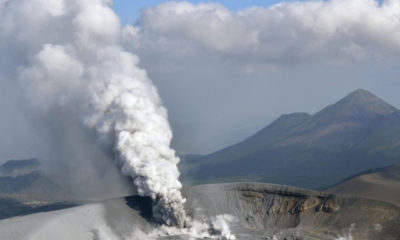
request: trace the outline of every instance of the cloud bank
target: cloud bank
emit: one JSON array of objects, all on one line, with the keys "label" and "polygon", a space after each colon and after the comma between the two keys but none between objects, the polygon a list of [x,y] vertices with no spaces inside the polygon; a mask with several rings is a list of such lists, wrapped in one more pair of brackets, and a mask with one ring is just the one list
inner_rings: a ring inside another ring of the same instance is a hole
[{"label": "cloud bank", "polygon": [[236,12],[232,12],[220,4],[200,4],[196,5],[186,2],[168,2],[145,11],[139,22],[139,26],[143,31],[145,40],[149,40],[146,34],[156,36],[158,41],[162,39],[169,41],[189,41],[208,50],[231,56],[237,56],[278,64],[283,64],[287,63],[298,64],[304,61],[341,58],[362,59],[372,58],[380,60],[389,56],[395,57],[399,54],[400,42],[400,22],[399,18],[400,10],[400,2],[396,0],[385,1],[381,6],[378,1],[370,0],[333,0],[329,1],[285,2],[268,8],[254,7]]},{"label": "cloud bank", "polygon": [[254,132],[280,114],[295,111],[314,111],[337,100],[356,88],[368,88],[383,97],[398,101],[392,89],[398,72],[395,66],[399,63],[400,43],[400,0],[387,0],[382,3],[372,0],[331,0],[321,1],[285,2],[268,7],[252,7],[235,12],[220,4],[194,4],[187,2],[168,2],[145,10],[135,25],[124,28],[124,44],[138,53],[142,60],[140,65],[146,68],[157,86],[170,112],[172,125],[176,134],[175,144],[181,152],[209,152],[238,141]]}]

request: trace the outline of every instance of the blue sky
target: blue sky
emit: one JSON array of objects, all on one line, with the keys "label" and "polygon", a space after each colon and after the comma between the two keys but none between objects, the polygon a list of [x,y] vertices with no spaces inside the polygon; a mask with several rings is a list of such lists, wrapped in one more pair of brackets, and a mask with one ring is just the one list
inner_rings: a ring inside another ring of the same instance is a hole
[{"label": "blue sky", "polygon": [[[169,0],[114,0],[114,8],[117,13],[121,19],[123,24],[130,24],[134,23],[139,16],[142,9],[162,3]],[[193,3],[198,3],[217,2],[222,4],[230,9],[234,11],[248,7],[253,6],[270,6],[277,3],[286,1],[297,1],[295,0],[186,0]],[[296,0],[299,1],[312,1],[310,0]],[[381,3],[384,0],[377,0]],[[181,0],[174,0],[179,1]]]},{"label": "blue sky", "polygon": [[[128,24],[132,23],[137,19],[140,14],[140,11],[145,8],[150,6],[154,6],[161,3],[168,2],[165,0],[114,0],[114,8],[115,10],[121,18],[123,24]],[[196,3],[205,2],[218,2],[226,6],[230,9],[235,11],[236,10],[252,6],[268,6],[272,5],[276,3],[283,2],[280,0],[191,0],[188,2]]]}]

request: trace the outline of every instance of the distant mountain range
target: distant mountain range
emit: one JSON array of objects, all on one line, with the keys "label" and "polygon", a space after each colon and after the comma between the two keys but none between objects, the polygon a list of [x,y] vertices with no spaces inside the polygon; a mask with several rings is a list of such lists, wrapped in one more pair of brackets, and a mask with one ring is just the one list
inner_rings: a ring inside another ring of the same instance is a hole
[{"label": "distant mountain range", "polygon": [[61,201],[57,199],[67,199],[66,195],[60,187],[46,174],[41,169],[42,165],[38,159],[32,158],[33,159],[10,160],[0,165],[0,219],[9,218],[9,217],[26,215],[31,213],[56,210],[77,205],[77,203]]},{"label": "distant mountain range", "polygon": [[36,170],[40,167],[40,163],[38,159],[32,159],[12,160],[10,160],[0,165],[0,176],[15,176],[23,174],[33,172],[31,171]]},{"label": "distant mountain range", "polygon": [[10,160],[0,165],[0,194],[11,194],[28,195],[44,197],[45,196],[50,196],[53,198],[59,197],[64,195],[61,190],[61,187],[57,185],[51,177],[44,173],[40,161],[34,158],[32,159]]},{"label": "distant mountain range", "polygon": [[305,113],[295,113],[282,116],[249,138],[235,145],[205,156],[184,156],[180,166],[183,180],[198,183],[237,181],[258,181],[290,185],[316,189],[321,189],[337,183],[351,175],[373,168],[400,163],[400,111],[373,94],[365,90],[357,90],[333,105],[327,107],[313,115]]}]

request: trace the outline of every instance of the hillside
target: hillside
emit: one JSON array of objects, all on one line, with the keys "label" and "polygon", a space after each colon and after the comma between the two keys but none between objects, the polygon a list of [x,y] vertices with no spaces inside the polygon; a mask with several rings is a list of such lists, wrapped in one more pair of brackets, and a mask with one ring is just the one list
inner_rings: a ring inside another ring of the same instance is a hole
[{"label": "hillside", "polygon": [[[195,236],[210,219],[216,227],[227,225],[216,222],[211,219],[225,219],[228,223],[230,229],[237,239],[324,240],[341,239],[364,240],[398,240],[400,235],[399,223],[400,219],[400,209],[390,204],[362,198],[342,196],[290,187],[270,184],[248,183],[238,183],[234,184],[218,184],[197,186],[184,188],[183,194],[187,200],[185,207],[187,213],[197,222],[193,229],[180,229],[180,231],[162,231],[157,224],[153,224],[151,215],[152,207],[151,199],[147,197],[134,196],[110,199],[105,201],[87,203],[73,208],[74,203],[61,203],[49,205],[43,204],[42,209],[50,210],[65,208],[61,210],[44,213],[36,213],[24,216],[0,220],[0,239],[24,240],[29,239],[55,239],[59,240],[82,239],[157,239],[161,240],[202,239],[224,239],[202,235]],[[213,229],[205,229],[212,233],[218,233]],[[349,238],[342,238],[338,236],[349,236]]]},{"label": "hillside", "polygon": [[344,181],[328,189],[329,192],[350,195],[358,196],[381,201],[389,202],[396,205],[400,207],[400,165],[395,165],[391,166],[385,167],[369,170],[360,174],[350,177]]},{"label": "hillside", "polygon": [[38,159],[32,159],[12,160],[10,160],[0,165],[0,176],[15,176],[32,172],[40,167],[40,163]]},{"label": "hillside", "polygon": [[266,127],[247,139],[235,145],[202,157],[185,165],[182,180],[198,183],[234,181],[258,181],[291,185],[316,189],[328,187],[356,173],[369,169],[392,164],[400,163],[400,111],[373,94],[365,90],[357,90],[336,103],[327,107],[313,115],[305,113],[298,113],[283,115]]},{"label": "hillside", "polygon": [[55,182],[51,177],[43,171],[40,161],[37,159],[23,159],[21,160],[11,160],[7,161],[0,166],[0,197],[4,194],[19,194],[33,196],[38,196],[42,197],[46,196],[50,198],[56,198],[63,197],[65,194],[61,188]]}]

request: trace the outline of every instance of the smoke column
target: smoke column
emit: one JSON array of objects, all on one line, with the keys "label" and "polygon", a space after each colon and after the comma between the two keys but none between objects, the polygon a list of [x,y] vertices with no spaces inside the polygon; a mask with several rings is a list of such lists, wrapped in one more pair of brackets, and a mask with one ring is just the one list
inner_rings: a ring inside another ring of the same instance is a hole
[{"label": "smoke column", "polygon": [[156,220],[167,225],[184,226],[186,217],[183,205],[185,201],[180,192],[181,184],[178,179],[179,173],[177,166],[179,160],[170,146],[172,135],[167,118],[167,113],[154,86],[147,76],[145,71],[139,68],[137,56],[125,50],[121,43],[123,32],[118,18],[110,7],[113,1],[107,0],[0,0],[0,64],[0,77],[6,77],[10,81],[14,81],[21,87],[30,108],[36,115],[45,115],[55,109],[71,108],[85,127],[97,133],[99,144],[106,149],[111,149],[115,163],[121,168],[122,173],[132,178],[140,196],[149,196],[154,200],[153,215]]}]

